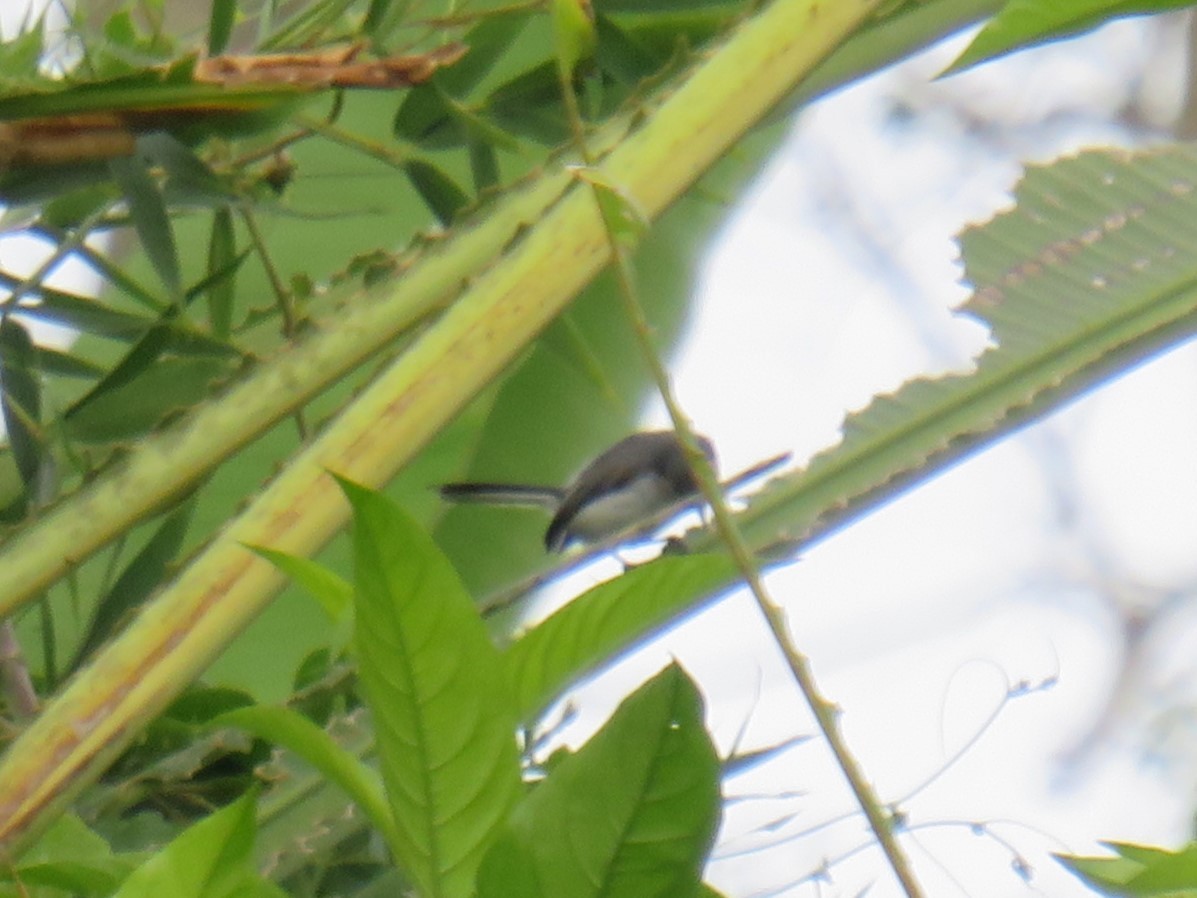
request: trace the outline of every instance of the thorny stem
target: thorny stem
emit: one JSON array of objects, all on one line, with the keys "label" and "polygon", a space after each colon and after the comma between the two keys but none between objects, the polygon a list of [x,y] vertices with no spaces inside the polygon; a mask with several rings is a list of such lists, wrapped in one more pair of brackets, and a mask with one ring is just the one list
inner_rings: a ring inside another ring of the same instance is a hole
[{"label": "thorny stem", "polygon": [[[923,892],[895,835],[894,818],[875,793],[838,727],[839,708],[822,695],[806,656],[792,643],[783,609],[768,595],[755,559],[739,531],[709,461],[698,446],[694,432],[675,397],[668,373],[653,342],[652,329],[639,302],[629,251],[621,241],[602,204],[597,183],[591,185],[607,233],[618,290],[641,353],[652,374],[703,494],[713,513],[718,532],[758,606],[793,676],[895,875],[908,898],[921,898]],[[586,144],[584,128],[567,70],[562,64],[559,69],[562,91],[574,142],[587,167],[595,165]]]}]

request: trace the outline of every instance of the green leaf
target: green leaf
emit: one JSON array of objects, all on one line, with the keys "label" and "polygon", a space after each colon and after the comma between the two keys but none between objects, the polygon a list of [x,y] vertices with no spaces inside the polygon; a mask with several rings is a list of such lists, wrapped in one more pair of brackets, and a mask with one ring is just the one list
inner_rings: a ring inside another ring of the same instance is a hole
[{"label": "green leaf", "polygon": [[114,178],[124,193],[132,223],[146,254],[159,278],[172,298],[180,300],[182,295],[178,255],[172,228],[161,191],[151,176],[144,160],[138,155],[108,160],[108,164]]},{"label": "green leaf", "polygon": [[231,268],[236,257],[235,236],[231,210],[226,207],[214,211],[208,251],[208,270],[210,278],[227,271],[227,276],[217,277],[206,288],[208,314],[214,336],[227,339],[231,331],[235,298],[235,268]]},{"label": "green leaf", "polygon": [[274,565],[315,598],[332,621],[342,620],[353,611],[353,587],[333,571],[309,559],[264,547],[249,546],[250,549]]},{"label": "green leaf", "polygon": [[95,379],[103,375],[105,370],[101,365],[71,353],[51,348],[34,346],[37,357],[37,368],[47,374],[74,378]]},{"label": "green leaf", "polygon": [[552,17],[555,49],[558,65],[564,79],[568,82],[579,63],[593,54],[596,44],[596,31],[589,0],[550,0],[550,12]]},{"label": "green leaf", "polygon": [[217,175],[194,151],[168,132],[143,134],[137,141],[138,153],[149,166],[162,171],[164,178],[162,193],[165,203],[172,204],[205,205],[223,208],[239,199],[229,180]]},{"label": "green leaf", "polygon": [[25,327],[8,315],[0,317],[0,405],[12,452],[28,496],[35,497],[45,456],[45,447],[40,428],[41,412],[41,386],[37,366],[37,354],[32,341]]},{"label": "green leaf", "polygon": [[515,736],[516,720],[499,657],[469,596],[429,536],[388,499],[342,479],[341,484],[354,510],[353,537],[358,608],[355,642],[361,685],[376,722],[383,775],[400,833],[396,857],[425,895],[464,898],[473,892],[476,866],[519,794],[520,778]]},{"label": "green leaf", "polygon": [[1197,895],[1197,843],[1193,843],[1175,852],[1168,852],[1146,864],[1143,870],[1128,881],[1128,891],[1133,894],[1150,895],[1166,895],[1170,898],[1179,894]]},{"label": "green leaf", "polygon": [[166,895],[176,898],[222,898],[236,894],[238,889],[249,887],[257,879],[251,861],[255,829],[255,795],[251,792],[219,811],[191,826],[129,875],[113,898],[161,898]]},{"label": "green leaf", "polygon": [[527,720],[537,715],[566,688],[603,663],[653,637],[675,623],[681,613],[693,611],[696,596],[708,596],[730,585],[736,575],[734,565],[722,555],[664,557],[635,568],[586,592],[525,633],[506,651],[505,660],[521,719]]},{"label": "green leaf", "polygon": [[88,442],[118,441],[145,434],[165,421],[169,416],[194,405],[208,397],[215,384],[229,373],[229,365],[221,360],[208,358],[159,358],[137,377],[99,392],[95,390],[69,410],[63,421],[73,439]]},{"label": "green leaf", "polygon": [[0,87],[11,89],[15,87],[42,83],[47,80],[39,71],[44,51],[44,19],[40,17],[32,27],[6,40],[0,42]]},{"label": "green leaf", "polygon": [[187,499],[167,515],[159,527],[121,573],[106,594],[99,600],[86,633],[76,651],[70,670],[77,670],[100,645],[113,635],[149,597],[158,586],[169,576],[182,548],[195,506],[194,499]]},{"label": "green leaf", "polygon": [[135,865],[131,860],[115,856],[105,840],[89,828],[75,814],[66,814],[59,818],[43,836],[23,855],[14,869],[6,865],[0,873],[0,880],[19,882],[24,886],[43,886],[85,896],[107,896],[113,893]]},{"label": "green leaf", "polygon": [[557,898],[678,898],[695,895],[720,816],[719,767],[714,747],[703,727],[702,701],[695,686],[677,664],[672,664],[621,704],[607,724],[579,752],[562,760],[516,809],[502,835],[487,855],[478,876],[478,898]]},{"label": "green leaf", "polygon": [[402,839],[387,801],[379,774],[337,743],[327,732],[300,714],[288,708],[256,705],[228,712],[212,721],[212,727],[238,727],[264,740],[286,748],[313,766],[325,777],[340,787],[357,804],[387,841],[397,856]]},{"label": "green leaf", "polygon": [[214,56],[222,54],[227,46],[237,15],[237,0],[213,0],[210,14],[207,41],[207,55]]},{"label": "green leaf", "polygon": [[412,160],[404,164],[404,171],[423,200],[444,226],[449,227],[457,213],[471,202],[470,198],[456,183],[450,176],[435,166],[420,160]]},{"label": "green leaf", "polygon": [[[21,317],[61,325],[95,335],[121,339],[131,339],[142,335],[155,323],[155,319],[112,310],[95,300],[42,286],[35,292],[39,300],[36,305],[20,304]],[[11,288],[21,281],[6,272],[0,272],[0,285]]]},{"label": "green leaf", "polygon": [[112,370],[69,408],[63,417],[76,439],[97,441],[114,440],[142,433],[160,423],[168,414],[194,404],[207,396],[213,382],[230,373],[240,354],[233,346],[167,319],[150,327]]},{"label": "green leaf", "polygon": [[[841,443],[814,458],[804,470],[777,478],[755,496],[740,521],[749,544],[783,553],[810,542],[877,505],[1116,373],[1194,333],[1197,322],[1197,147],[1177,145],[1138,153],[1105,150],[1089,151],[1050,165],[1030,167],[1015,192],[1016,207],[960,235],[967,277],[976,288],[963,311],[991,326],[996,347],[981,354],[973,373],[913,380],[846,419]],[[699,533],[686,547],[699,552],[714,540]]]},{"label": "green leaf", "polygon": [[1000,12],[990,19],[969,45],[945,72],[955,73],[1022,48],[1085,32],[1116,18],[1190,6],[1192,0],[1009,0]]},{"label": "green leaf", "polygon": [[591,185],[608,229],[617,241],[629,249],[634,247],[649,228],[650,221],[635,199],[598,169],[579,165],[574,171],[577,176]]}]

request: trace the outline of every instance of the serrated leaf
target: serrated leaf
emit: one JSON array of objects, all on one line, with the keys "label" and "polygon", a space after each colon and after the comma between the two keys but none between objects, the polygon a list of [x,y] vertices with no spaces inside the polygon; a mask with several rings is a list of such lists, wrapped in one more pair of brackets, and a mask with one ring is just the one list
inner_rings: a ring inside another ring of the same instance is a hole
[{"label": "serrated leaf", "polygon": [[1165,855],[1145,864],[1143,870],[1132,877],[1127,883],[1127,889],[1130,894],[1143,895],[1165,895],[1171,897],[1181,894],[1197,895],[1197,844],[1191,844],[1175,852],[1166,852]]},{"label": "serrated leaf", "polygon": [[681,612],[690,612],[697,596],[708,596],[732,583],[736,568],[722,555],[667,557],[634,568],[586,592],[525,633],[506,652],[504,658],[520,718],[528,721],[540,712],[566,688],[591,671],[676,622]]},{"label": "serrated leaf", "polygon": [[176,898],[215,898],[231,894],[234,889],[246,886],[257,878],[250,863],[255,831],[254,795],[249,793],[232,804],[191,826],[129,875],[113,898],[161,898],[166,895]]},{"label": "serrated leaf", "polygon": [[673,663],[622,703],[607,724],[579,751],[561,761],[519,805],[479,871],[478,898],[558,898],[672,898],[694,895],[719,819],[719,764],[703,724],[702,701],[695,686],[678,666]]},{"label": "serrated leaf", "polygon": [[354,510],[353,537],[357,603],[356,652],[362,689],[375,717],[383,776],[399,830],[396,857],[425,895],[464,898],[473,892],[475,870],[499,825],[515,802],[521,787],[515,737],[516,719],[498,653],[455,573],[427,534],[388,499],[346,481],[340,482]]},{"label": "serrated leaf", "polygon": [[167,577],[173,563],[180,554],[195,506],[194,498],[189,498],[168,514],[146,543],[123,570],[111,587],[98,602],[87,630],[75,654],[70,670],[75,670],[132,615]]},{"label": "serrated leaf", "polygon": [[1009,0],[1000,12],[991,18],[945,73],[955,73],[1020,49],[1088,31],[1116,18],[1190,6],[1192,0]]},{"label": "serrated leaf", "polygon": [[[760,547],[803,545],[1006,434],[1113,374],[1194,333],[1197,308],[1197,148],[1180,145],[1137,153],[1097,150],[1028,170],[1015,192],[1016,207],[960,236],[967,278],[976,288],[963,311],[989,325],[997,346],[981,354],[973,373],[912,381],[845,420],[842,443],[815,457],[805,470],[777,479],[755,496],[741,521],[749,542]],[[710,537],[699,534],[688,547],[701,551]]]},{"label": "serrated leaf", "polygon": [[215,719],[211,725],[215,727],[233,726],[243,729],[257,737],[285,748],[297,755],[342,789],[361,809],[396,853],[402,841],[384,791],[382,780],[377,771],[367,766],[353,754],[340,746],[330,735],[307,718],[288,708],[257,705],[231,711]]}]

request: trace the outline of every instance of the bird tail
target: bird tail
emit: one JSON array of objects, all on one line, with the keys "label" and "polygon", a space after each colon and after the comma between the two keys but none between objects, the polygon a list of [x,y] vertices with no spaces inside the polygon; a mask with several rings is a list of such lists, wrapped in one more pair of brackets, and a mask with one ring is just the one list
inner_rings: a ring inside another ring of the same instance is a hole
[{"label": "bird tail", "polygon": [[447,500],[457,502],[472,502],[497,505],[536,506],[554,510],[559,507],[563,496],[562,490],[553,487],[529,485],[475,482],[446,483],[440,487],[440,495]]}]

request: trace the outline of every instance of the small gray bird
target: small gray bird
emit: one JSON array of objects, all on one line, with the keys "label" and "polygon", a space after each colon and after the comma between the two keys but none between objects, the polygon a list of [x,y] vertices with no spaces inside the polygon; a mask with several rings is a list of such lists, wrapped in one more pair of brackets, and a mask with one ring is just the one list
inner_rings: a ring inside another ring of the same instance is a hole
[{"label": "small gray bird", "polygon": [[[587,543],[599,541],[683,499],[698,494],[698,486],[685,459],[683,449],[674,431],[637,432],[621,440],[594,459],[564,488],[511,484],[467,482],[446,484],[440,488],[441,496],[448,500],[496,504],[541,506],[552,512],[553,517],[544,536],[547,551],[561,551],[574,542]],[[696,437],[701,450],[714,465],[715,455],[711,442],[704,437]]]}]

